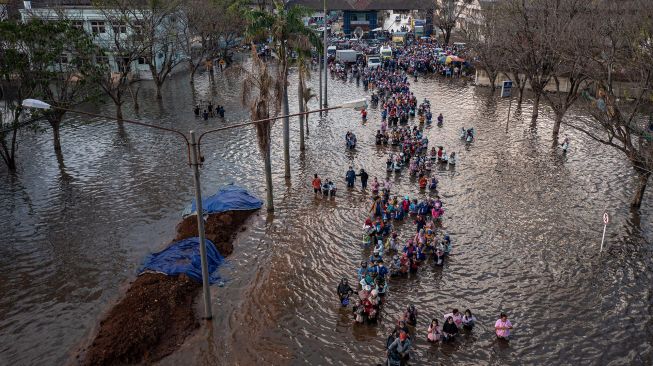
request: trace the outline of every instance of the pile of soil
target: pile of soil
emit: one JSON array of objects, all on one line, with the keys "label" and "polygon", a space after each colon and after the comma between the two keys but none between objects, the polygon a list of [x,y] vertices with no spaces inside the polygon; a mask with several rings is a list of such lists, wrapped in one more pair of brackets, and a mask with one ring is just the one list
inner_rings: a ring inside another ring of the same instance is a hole
[{"label": "pile of soil", "polygon": [[113,307],[105,319],[100,324],[100,330],[87,352],[84,365],[101,365],[124,364],[156,361],[173,352],[193,330],[200,326],[193,309],[193,303],[202,285],[184,275],[172,276],[161,274],[144,273],[134,281],[121,301]]},{"label": "pile of soil", "polygon": [[[225,257],[229,255],[233,252],[233,240],[243,222],[251,215],[253,211],[230,211],[224,213],[209,215],[205,224],[205,234],[206,238],[213,242],[220,253]],[[196,216],[188,216],[176,226],[177,235],[175,241],[198,236],[197,220]]]},{"label": "pile of soil", "polygon": [[[110,310],[105,319],[101,321],[99,330],[94,340],[84,352],[82,365],[118,365],[157,361],[170,354],[182,344],[186,337],[199,327],[199,317],[195,312],[194,302],[200,293],[201,285],[185,275],[169,276],[162,274],[146,273],[139,276],[131,285],[122,299]],[[233,240],[244,222],[255,211],[232,211],[209,216],[205,227],[206,237],[214,243],[222,255],[226,257],[233,252]],[[196,216],[192,216],[185,219],[176,226],[177,233],[175,241],[198,236]]]}]

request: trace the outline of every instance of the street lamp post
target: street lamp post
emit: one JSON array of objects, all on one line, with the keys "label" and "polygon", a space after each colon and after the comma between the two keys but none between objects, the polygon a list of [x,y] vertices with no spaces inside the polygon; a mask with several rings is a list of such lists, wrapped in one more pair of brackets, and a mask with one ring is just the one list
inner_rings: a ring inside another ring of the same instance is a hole
[{"label": "street lamp post", "polygon": [[327,108],[328,106],[328,55],[327,53],[328,49],[327,34],[327,17],[326,0],[323,0],[324,20],[323,49],[324,47],[324,103],[320,108]]},{"label": "street lamp post", "polygon": [[68,112],[106,119],[131,124],[147,127],[174,133],[182,137],[187,147],[188,163],[193,168],[193,175],[195,191],[196,209],[201,262],[205,319],[212,319],[212,310],[211,306],[207,258],[206,257],[206,248],[200,179],[197,144],[195,142],[195,132],[190,130],[190,141],[182,131],[158,126],[137,121],[112,117],[54,106],[39,100],[31,99],[27,99],[22,102],[23,107],[45,110],[56,109]]},{"label": "street lamp post", "polygon": [[200,252],[203,288],[204,306],[206,318],[209,319],[212,317],[212,312],[210,299],[210,295],[208,267],[206,251],[203,209],[203,204],[201,195],[198,149],[195,138],[195,131],[191,130],[190,133],[191,155],[191,164],[193,168],[193,173],[195,189],[196,207],[196,213],[198,225],[198,234],[200,242]]},{"label": "street lamp post", "polygon": [[198,226],[198,235],[200,243],[200,250],[202,273],[204,307],[205,313],[205,319],[208,320],[212,318],[212,310],[211,306],[208,267],[206,252],[205,234],[201,188],[200,173],[199,169],[203,160],[200,149],[201,140],[203,136],[210,133],[288,117],[292,117],[342,108],[347,108],[358,109],[367,107],[366,99],[362,99],[346,102],[338,106],[288,115],[275,117],[242,123],[206,131],[200,134],[196,143],[194,130],[189,131],[190,139],[181,131],[137,121],[126,119],[118,119],[113,117],[82,111],[53,106],[45,102],[34,99],[25,99],[22,103],[22,107],[45,110],[56,109],[63,111],[137,125],[174,133],[182,137],[186,145],[188,158],[188,164],[192,167],[193,171],[196,205],[196,211]]}]

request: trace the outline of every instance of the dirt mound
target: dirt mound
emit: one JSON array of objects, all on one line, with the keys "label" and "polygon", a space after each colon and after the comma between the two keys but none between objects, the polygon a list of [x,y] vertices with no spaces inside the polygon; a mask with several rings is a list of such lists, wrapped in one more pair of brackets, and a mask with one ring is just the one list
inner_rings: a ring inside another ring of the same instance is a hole
[{"label": "dirt mound", "polygon": [[[132,283],[121,301],[112,308],[100,325],[98,333],[90,346],[84,352],[82,365],[118,365],[157,361],[170,354],[182,344],[186,337],[199,327],[199,317],[195,313],[194,304],[202,285],[184,275],[176,276],[146,273],[140,276]],[[217,249],[226,257],[233,252],[233,241],[242,224],[254,211],[232,211],[219,214],[209,215],[205,229],[207,238],[216,244]],[[177,234],[175,241],[198,236],[196,217],[192,216],[185,219],[177,225]]]},{"label": "dirt mound", "polygon": [[114,307],[100,324],[100,331],[87,351],[85,365],[105,365],[124,364],[158,360],[173,352],[193,330],[200,326],[193,310],[193,302],[202,285],[183,275],[173,277],[162,274],[151,274],[147,273],[138,277],[132,284],[121,301]]},{"label": "dirt mound", "polygon": [[[253,211],[231,211],[223,213],[209,215],[205,224],[205,237],[213,242],[220,253],[225,257],[229,255],[233,252],[233,246],[232,242],[237,233],[239,228],[246,219],[251,215]],[[198,236],[197,220],[195,216],[188,216],[176,226],[177,235],[175,241]]]}]

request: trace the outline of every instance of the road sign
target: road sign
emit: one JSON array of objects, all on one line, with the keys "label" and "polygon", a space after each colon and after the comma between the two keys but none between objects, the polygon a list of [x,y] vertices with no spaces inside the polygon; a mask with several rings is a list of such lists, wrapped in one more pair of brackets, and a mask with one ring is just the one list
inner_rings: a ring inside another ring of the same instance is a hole
[{"label": "road sign", "polygon": [[609,216],[607,212],[604,212],[603,216],[603,220],[604,224],[605,225],[609,224]]},{"label": "road sign", "polygon": [[505,80],[502,84],[501,97],[511,97],[512,81],[508,80]]}]

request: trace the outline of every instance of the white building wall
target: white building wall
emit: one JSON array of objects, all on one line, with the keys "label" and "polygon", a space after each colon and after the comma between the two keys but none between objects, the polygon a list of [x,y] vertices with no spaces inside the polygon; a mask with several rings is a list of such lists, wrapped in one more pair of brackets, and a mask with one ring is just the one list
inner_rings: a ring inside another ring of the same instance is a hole
[{"label": "white building wall", "polygon": [[[25,22],[32,18],[38,18],[48,20],[66,19],[70,21],[74,24],[77,22],[88,33],[93,35],[93,42],[100,47],[104,49],[109,63],[113,72],[119,72],[119,65],[114,54],[110,51],[114,48],[114,28],[112,24],[101,10],[88,7],[81,8],[68,7],[57,9],[40,8],[24,9],[20,10],[22,22]],[[141,59],[131,63],[132,77],[148,80],[153,79],[148,64]],[[185,54],[177,54],[176,57],[181,58],[185,58]],[[126,32],[130,31],[126,25]],[[126,37],[127,33],[126,34],[122,37]]]}]

